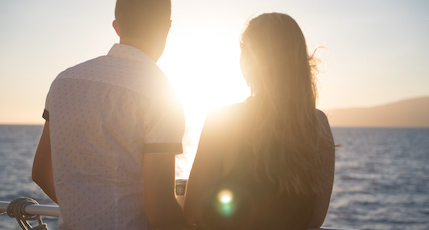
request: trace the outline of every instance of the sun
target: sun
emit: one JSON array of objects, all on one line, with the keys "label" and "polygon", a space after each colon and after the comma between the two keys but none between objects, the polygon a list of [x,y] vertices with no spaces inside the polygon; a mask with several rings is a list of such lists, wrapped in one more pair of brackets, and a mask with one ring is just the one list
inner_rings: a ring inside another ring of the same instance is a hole
[{"label": "sun", "polygon": [[249,94],[249,90],[243,78],[240,70],[239,61],[240,51],[237,38],[233,36],[224,33],[213,31],[197,31],[195,32],[185,33],[178,35],[170,35],[164,54],[158,63],[169,79],[169,83],[175,88],[181,97],[184,104],[187,125],[192,126],[201,126],[207,113],[214,108],[240,102],[244,100]]}]

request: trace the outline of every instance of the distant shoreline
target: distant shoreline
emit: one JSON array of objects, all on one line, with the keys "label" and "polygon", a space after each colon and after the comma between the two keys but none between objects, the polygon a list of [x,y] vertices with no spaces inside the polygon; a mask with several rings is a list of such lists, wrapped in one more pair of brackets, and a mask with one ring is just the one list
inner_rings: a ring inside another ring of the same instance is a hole
[{"label": "distant shoreline", "polygon": [[420,128],[429,128],[429,96],[421,97],[407,99],[371,107],[354,108],[336,109],[328,110],[327,115],[332,127],[389,127]]},{"label": "distant shoreline", "polygon": [[[328,117],[331,127],[358,128],[429,128],[429,96],[423,96],[409,99],[405,99],[381,105],[378,105],[370,107],[356,107],[346,108],[328,109],[324,110]],[[43,126],[43,123],[1,123],[2,126],[8,125],[31,126]]]}]

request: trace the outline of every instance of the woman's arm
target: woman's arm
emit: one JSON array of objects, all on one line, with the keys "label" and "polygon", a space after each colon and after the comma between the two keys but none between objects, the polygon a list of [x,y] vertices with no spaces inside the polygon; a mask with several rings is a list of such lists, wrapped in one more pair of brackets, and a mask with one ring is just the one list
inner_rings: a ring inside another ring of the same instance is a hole
[{"label": "woman's arm", "polygon": [[320,124],[322,125],[322,129],[325,136],[323,145],[322,145],[325,150],[321,152],[325,178],[324,179],[324,185],[322,193],[317,196],[312,220],[309,226],[313,228],[319,228],[323,223],[329,206],[333,185],[334,180],[335,162],[335,146],[333,138],[332,133],[328,120],[326,116],[323,112],[318,110],[317,115],[319,119]]},{"label": "woman's arm", "polygon": [[212,113],[207,118],[202,131],[197,152],[190,175],[187,185],[186,195],[184,205],[184,210],[186,222],[190,225],[195,224],[209,203],[218,183],[222,176],[223,164],[223,156],[228,148],[227,144],[225,141],[227,134],[221,130],[221,126],[225,126],[224,121],[219,121],[219,116]]}]

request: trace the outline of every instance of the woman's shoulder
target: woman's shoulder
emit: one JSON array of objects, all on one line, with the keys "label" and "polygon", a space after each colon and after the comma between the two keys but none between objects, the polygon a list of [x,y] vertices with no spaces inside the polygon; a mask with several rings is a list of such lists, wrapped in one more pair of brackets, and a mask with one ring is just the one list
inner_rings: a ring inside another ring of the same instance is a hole
[{"label": "woman's shoulder", "polygon": [[209,112],[206,119],[206,123],[209,122],[214,122],[218,124],[223,124],[232,123],[230,122],[236,123],[237,121],[242,119],[245,114],[245,110],[246,106],[243,101],[242,103],[238,103],[226,106],[220,107],[214,109]]},{"label": "woman's shoulder", "polygon": [[316,109],[316,115],[319,121],[322,122],[327,122],[328,120],[328,119],[325,113],[322,111],[318,109]]},{"label": "woman's shoulder", "polygon": [[320,110],[317,109],[316,111],[316,115],[318,119],[321,129],[323,140],[324,138],[323,144],[324,142],[324,148],[328,148],[330,149],[334,147],[334,142],[331,128],[329,123],[328,118],[324,112]]},{"label": "woman's shoulder", "polygon": [[201,138],[210,139],[210,141],[214,141],[214,140],[218,143],[222,143],[223,147],[221,148],[232,148],[236,144],[240,142],[240,138],[243,131],[246,126],[246,113],[243,109],[243,104],[239,103],[231,105],[218,108],[211,111],[208,115],[204,123]]},{"label": "woman's shoulder", "polygon": [[246,107],[246,103],[244,102],[239,102],[241,103],[237,103],[229,105],[216,108],[210,111],[210,114],[214,113],[215,114],[233,113],[235,113],[242,110]]},{"label": "woman's shoulder", "polygon": [[331,132],[331,129],[327,115],[322,111],[318,109],[316,109],[316,116],[320,125],[321,125],[322,129],[326,132]]}]

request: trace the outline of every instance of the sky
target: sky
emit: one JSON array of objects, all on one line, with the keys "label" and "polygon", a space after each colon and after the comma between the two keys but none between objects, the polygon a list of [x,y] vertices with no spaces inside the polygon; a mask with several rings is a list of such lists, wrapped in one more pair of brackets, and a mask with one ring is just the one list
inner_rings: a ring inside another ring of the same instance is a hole
[{"label": "sky", "polygon": [[[158,64],[170,79],[170,83],[180,94],[184,102],[188,124],[201,122],[208,111],[216,107],[239,102],[246,98],[249,92],[240,72],[239,61],[239,37],[249,19],[265,12],[279,12],[288,14],[294,18],[302,28],[310,50],[322,47],[317,54],[321,62],[319,66],[319,108],[328,112],[336,108],[367,107],[409,98],[429,95],[429,14],[429,0],[325,0],[172,0],[172,24],[165,51]],[[0,124],[41,124],[45,99],[51,83],[60,72],[79,63],[107,53],[113,44],[120,42],[111,25],[114,18],[114,0],[94,0],[76,1],[54,0],[0,0],[0,109]]]}]

